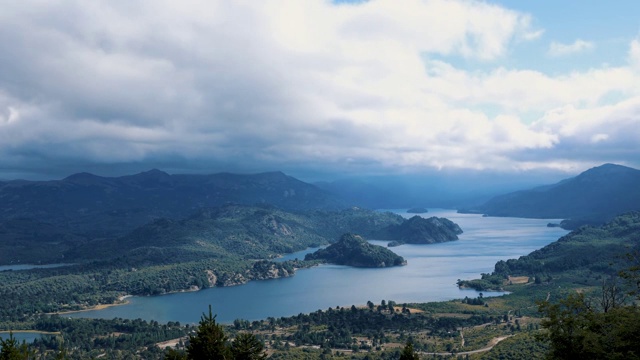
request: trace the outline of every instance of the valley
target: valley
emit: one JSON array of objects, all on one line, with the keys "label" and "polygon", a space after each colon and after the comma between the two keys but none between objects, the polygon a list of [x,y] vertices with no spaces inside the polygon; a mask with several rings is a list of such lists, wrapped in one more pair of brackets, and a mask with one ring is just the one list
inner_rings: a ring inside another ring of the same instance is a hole
[{"label": "valley", "polygon": [[[538,311],[540,301],[559,302],[577,291],[592,298],[605,281],[627,266],[621,259],[638,245],[637,215],[629,213],[600,228],[582,228],[571,233],[559,227],[546,226],[564,219],[501,217],[430,208],[418,217],[413,209],[376,211],[355,207],[337,210],[330,207],[285,209],[264,203],[256,205],[227,203],[219,206],[197,208],[185,217],[157,217],[124,233],[99,227],[90,232],[61,218],[49,217],[46,223],[35,218],[6,216],[1,221],[4,239],[5,255],[5,271],[0,271],[0,325],[3,329],[42,331],[59,334],[39,345],[44,350],[80,330],[96,340],[85,350],[74,352],[77,358],[113,353],[114,346],[97,340],[106,335],[127,343],[116,358],[142,345],[171,341],[178,346],[209,304],[231,335],[248,330],[264,342],[272,358],[320,357],[330,355],[336,358],[394,358],[407,340],[423,356],[454,354],[482,358],[508,352],[503,343],[513,347],[538,345],[533,339],[545,322]],[[144,353],[147,358],[162,359],[166,355],[163,349]],[[136,330],[119,331],[122,322],[138,321]],[[141,343],[136,333],[147,334]],[[251,186],[273,186],[258,182]],[[83,199],[91,203],[93,194]],[[43,264],[29,268],[27,263]]]}]

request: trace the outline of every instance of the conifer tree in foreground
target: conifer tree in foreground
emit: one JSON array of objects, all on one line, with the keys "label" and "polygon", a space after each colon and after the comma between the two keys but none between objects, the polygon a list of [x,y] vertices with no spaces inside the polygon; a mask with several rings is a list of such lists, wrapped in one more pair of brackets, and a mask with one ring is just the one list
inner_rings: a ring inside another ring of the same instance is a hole
[{"label": "conifer tree in foreground", "polygon": [[26,343],[19,344],[17,339],[13,338],[13,333],[10,333],[8,339],[4,339],[0,338],[0,360],[25,360],[29,359],[29,355]]},{"label": "conifer tree in foreground", "polygon": [[231,351],[235,360],[261,360],[266,358],[266,354],[264,352],[264,347],[262,343],[252,334],[248,333],[242,333],[237,336],[234,340],[231,346]]},{"label": "conifer tree in foreground", "polygon": [[209,312],[208,316],[203,314],[199,323],[196,335],[190,336],[189,343],[187,350],[188,359],[198,360],[211,359],[219,359],[223,360],[232,359],[231,353],[227,343],[228,340],[221,325],[217,324],[215,318],[212,314],[211,306],[209,306]]},{"label": "conifer tree in foreground", "polygon": [[405,346],[403,350],[399,359],[400,360],[419,360],[419,356],[418,355],[414,350],[413,345],[412,343],[408,341]]},{"label": "conifer tree in foreground", "polygon": [[[230,344],[222,326],[216,323],[215,317],[212,313],[211,306],[209,306],[209,315],[203,314],[195,335],[190,336],[189,343],[186,350],[187,359],[198,360],[207,360],[211,359],[222,360],[261,360],[266,358],[263,345],[253,334],[247,333],[239,334],[233,342]],[[174,351],[169,353],[167,358],[179,358],[179,353]]]}]

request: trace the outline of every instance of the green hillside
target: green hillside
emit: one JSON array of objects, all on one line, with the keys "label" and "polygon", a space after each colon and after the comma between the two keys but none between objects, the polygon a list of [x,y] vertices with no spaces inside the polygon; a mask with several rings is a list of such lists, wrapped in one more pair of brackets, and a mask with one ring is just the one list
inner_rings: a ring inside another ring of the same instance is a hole
[{"label": "green hillside", "polygon": [[497,216],[568,219],[573,220],[565,224],[569,228],[574,228],[584,223],[602,223],[620,214],[631,211],[640,210],[640,170],[613,164],[607,164],[587,170],[576,177],[564,180],[556,184],[511,193],[495,197],[479,207],[462,210],[464,212],[474,212]]},{"label": "green hillside", "polygon": [[373,268],[382,267],[400,266],[406,264],[404,258],[381,246],[370,244],[359,235],[349,234],[344,234],[337,242],[323,249],[318,250],[311,254],[306,255],[305,260],[321,260],[329,263],[348,266]]}]

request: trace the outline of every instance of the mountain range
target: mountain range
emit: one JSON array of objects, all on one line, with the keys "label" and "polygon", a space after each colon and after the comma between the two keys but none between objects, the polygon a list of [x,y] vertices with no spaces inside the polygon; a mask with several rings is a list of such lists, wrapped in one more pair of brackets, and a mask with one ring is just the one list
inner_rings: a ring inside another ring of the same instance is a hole
[{"label": "mountain range", "polygon": [[121,235],[158,218],[183,218],[201,208],[214,207],[229,203],[249,205],[267,204],[286,210],[339,209],[347,207],[344,201],[314,185],[303,182],[280,172],[272,172],[248,175],[224,173],[205,175],[173,175],[154,169],[139,174],[117,177],[103,177],[87,173],[77,173],[61,180],[47,181],[28,181],[20,180],[0,182],[0,221],[11,219],[32,219],[71,229],[78,233],[100,234],[104,236]]},{"label": "mountain range", "polygon": [[603,223],[619,214],[640,209],[640,170],[614,164],[606,164],[590,169],[574,177],[563,180],[555,184],[537,187],[532,189],[514,192],[494,197],[485,203],[479,206],[460,211],[482,213],[491,216],[525,217],[532,218],[568,219],[574,226],[583,223]]}]

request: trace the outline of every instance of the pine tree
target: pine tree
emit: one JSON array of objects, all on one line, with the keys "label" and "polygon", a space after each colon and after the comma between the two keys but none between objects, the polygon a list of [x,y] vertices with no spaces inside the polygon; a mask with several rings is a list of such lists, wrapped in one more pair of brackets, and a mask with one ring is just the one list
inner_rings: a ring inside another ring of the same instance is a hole
[{"label": "pine tree", "polygon": [[221,325],[216,324],[215,318],[212,314],[211,306],[209,306],[209,312],[208,316],[203,313],[195,336],[190,336],[190,342],[187,348],[187,358],[194,360],[207,360],[212,359],[229,360],[233,358],[227,342],[227,338]]},{"label": "pine tree", "polygon": [[408,341],[405,346],[403,350],[399,359],[400,360],[419,360],[419,358],[418,354],[414,351],[412,343]]},{"label": "pine tree", "polygon": [[0,360],[29,360],[29,355],[27,346],[24,342],[19,346],[18,340],[13,337],[13,333],[10,333],[8,339],[4,339],[0,338]]},{"label": "pine tree", "polygon": [[262,343],[252,334],[248,333],[240,333],[233,342],[231,347],[231,351],[235,360],[261,360],[266,358],[266,354],[264,352],[264,347]]}]

